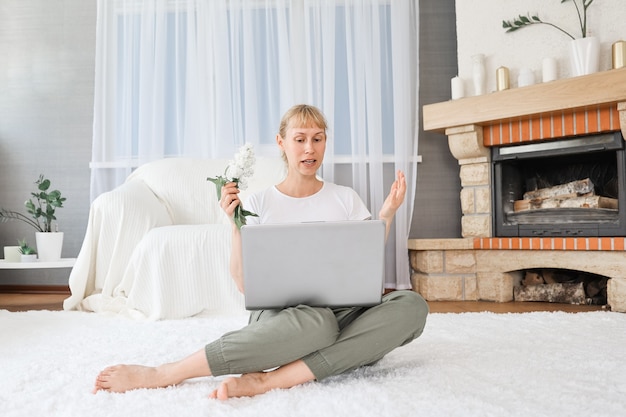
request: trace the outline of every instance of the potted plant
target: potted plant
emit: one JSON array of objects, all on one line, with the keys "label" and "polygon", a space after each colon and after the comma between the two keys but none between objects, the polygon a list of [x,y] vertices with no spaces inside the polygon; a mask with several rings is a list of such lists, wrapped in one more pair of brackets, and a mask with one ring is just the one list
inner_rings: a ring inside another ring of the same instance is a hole
[{"label": "potted plant", "polygon": [[25,239],[21,240],[18,240],[19,247],[19,251],[21,255],[21,262],[33,262],[37,260],[37,253],[34,248],[30,247]]},{"label": "potted plant", "polygon": [[56,224],[53,232],[52,223],[56,218],[55,213],[57,208],[61,208],[66,198],[62,196],[60,190],[50,190],[51,181],[41,174],[35,183],[37,187],[35,192],[31,192],[31,198],[24,203],[27,211],[31,217],[25,215],[16,211],[0,208],[0,221],[20,220],[36,229],[36,241],[40,260],[48,261],[52,261],[60,259],[63,240],[63,232],[59,232]]},{"label": "potted plant", "polygon": [[577,13],[581,36],[577,37],[553,23],[542,20],[537,14],[524,16],[520,15],[514,19],[502,21],[502,26],[506,33],[512,32],[528,26],[537,24],[549,26],[561,32],[571,38],[570,49],[570,53],[573,75],[583,75],[597,72],[599,67],[599,51],[600,47],[598,38],[588,35],[587,20],[587,10],[594,0],[561,0],[561,3],[570,2],[574,4]]}]

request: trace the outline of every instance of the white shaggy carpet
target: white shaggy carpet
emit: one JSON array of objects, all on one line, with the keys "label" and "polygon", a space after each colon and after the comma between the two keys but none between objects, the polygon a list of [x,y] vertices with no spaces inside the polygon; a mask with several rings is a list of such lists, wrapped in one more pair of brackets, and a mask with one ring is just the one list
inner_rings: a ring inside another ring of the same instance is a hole
[{"label": "white shaggy carpet", "polygon": [[377,364],[350,373],[286,390],[278,390],[253,398],[239,398],[224,402],[208,399],[206,395],[217,386],[218,379],[203,378],[165,389],[133,391],[125,394],[90,393],[94,378],[101,368],[116,363],[154,364],[175,360],[198,349],[224,332],[245,325],[247,316],[196,318],[175,321],[143,322],[91,313],[35,311],[14,314],[0,309],[0,416],[270,416],[274,417],[289,416],[525,416],[626,416],[626,314],[608,312],[499,314],[484,313],[430,314],[423,337],[392,352]]}]

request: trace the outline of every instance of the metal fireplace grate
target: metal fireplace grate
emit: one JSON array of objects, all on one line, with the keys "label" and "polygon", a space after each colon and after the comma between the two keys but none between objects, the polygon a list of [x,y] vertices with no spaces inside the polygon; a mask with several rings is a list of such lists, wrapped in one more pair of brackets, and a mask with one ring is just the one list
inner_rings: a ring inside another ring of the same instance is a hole
[{"label": "metal fireplace grate", "polygon": [[[582,236],[626,236],[626,165],[623,136],[620,131],[544,142],[492,148],[492,191],[494,230],[497,237],[515,236],[519,237]],[[611,204],[590,206],[584,201],[578,206],[559,205],[565,198],[554,198],[551,204],[540,205],[542,201],[529,201],[530,209],[519,210],[520,204],[533,190],[559,188],[564,184],[574,183],[588,181],[593,185],[593,200]]]}]

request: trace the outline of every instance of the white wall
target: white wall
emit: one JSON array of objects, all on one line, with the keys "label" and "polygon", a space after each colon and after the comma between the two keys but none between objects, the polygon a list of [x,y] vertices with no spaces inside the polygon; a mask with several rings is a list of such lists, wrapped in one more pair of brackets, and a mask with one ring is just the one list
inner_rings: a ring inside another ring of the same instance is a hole
[{"label": "white wall", "polygon": [[[505,66],[510,69],[511,88],[516,87],[519,69],[525,67],[533,69],[536,81],[540,82],[542,61],[546,57],[557,58],[559,78],[570,78],[568,50],[571,39],[561,32],[546,25],[536,25],[525,27],[511,33],[506,33],[502,26],[502,21],[511,19],[519,15],[536,14],[544,21],[554,23],[580,38],[577,13],[572,0],[563,3],[559,0],[456,0],[458,47],[457,51],[459,75],[464,81],[466,96],[474,95],[471,80],[471,56],[478,53],[485,54],[488,79],[487,92],[495,91],[495,72],[498,67]],[[622,0],[595,0],[588,9],[588,34],[599,38],[601,45],[601,56],[600,71],[611,69],[611,47],[615,41],[626,40],[626,2]],[[575,0],[579,5],[583,0]]]}]

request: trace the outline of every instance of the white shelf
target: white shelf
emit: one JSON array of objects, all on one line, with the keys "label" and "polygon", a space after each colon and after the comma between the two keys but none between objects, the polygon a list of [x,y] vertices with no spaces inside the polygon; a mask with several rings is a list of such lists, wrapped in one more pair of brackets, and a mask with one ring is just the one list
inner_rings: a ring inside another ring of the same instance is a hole
[{"label": "white shelf", "polygon": [[0,269],[35,269],[58,268],[72,268],[76,262],[76,258],[62,258],[58,261],[48,261],[46,262],[38,260],[34,262],[6,262],[4,259],[0,260]]}]

